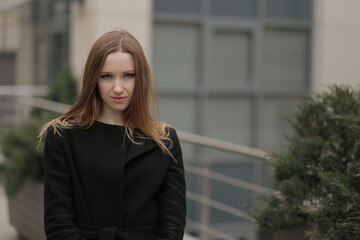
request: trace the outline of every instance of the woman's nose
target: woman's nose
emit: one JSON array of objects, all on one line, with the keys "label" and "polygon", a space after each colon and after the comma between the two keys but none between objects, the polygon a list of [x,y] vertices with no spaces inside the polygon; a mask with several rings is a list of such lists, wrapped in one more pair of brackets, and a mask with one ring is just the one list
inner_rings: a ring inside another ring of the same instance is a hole
[{"label": "woman's nose", "polygon": [[116,79],[115,82],[113,90],[115,93],[119,93],[118,94],[123,92],[124,90],[121,79]]}]

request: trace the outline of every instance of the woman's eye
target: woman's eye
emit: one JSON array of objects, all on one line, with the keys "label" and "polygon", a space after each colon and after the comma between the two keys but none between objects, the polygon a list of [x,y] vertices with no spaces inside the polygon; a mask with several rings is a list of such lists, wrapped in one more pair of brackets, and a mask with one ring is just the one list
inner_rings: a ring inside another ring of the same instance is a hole
[{"label": "woman's eye", "polygon": [[104,75],[99,76],[104,79],[110,79],[112,76],[108,74],[104,74]]},{"label": "woman's eye", "polygon": [[135,74],[133,73],[126,73],[125,75],[124,73],[124,78],[131,78],[135,77]]}]

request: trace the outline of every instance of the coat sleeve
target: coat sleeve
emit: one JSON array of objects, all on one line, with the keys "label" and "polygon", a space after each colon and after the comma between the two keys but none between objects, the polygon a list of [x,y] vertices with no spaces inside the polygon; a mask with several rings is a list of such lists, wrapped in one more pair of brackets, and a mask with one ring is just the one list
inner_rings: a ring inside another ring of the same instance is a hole
[{"label": "coat sleeve", "polygon": [[174,159],[170,159],[170,163],[167,175],[158,195],[158,232],[156,240],[182,240],[184,232],[186,217],[186,197],[185,193],[186,189],[185,183],[184,168],[181,147],[175,130],[170,128],[170,136],[173,142],[173,146],[171,150]]},{"label": "coat sleeve", "polygon": [[74,223],[73,194],[70,174],[63,148],[61,137],[54,134],[52,130],[49,130],[45,140],[43,156],[44,182],[44,218],[45,232],[48,240],[79,240],[83,239],[80,230]]}]

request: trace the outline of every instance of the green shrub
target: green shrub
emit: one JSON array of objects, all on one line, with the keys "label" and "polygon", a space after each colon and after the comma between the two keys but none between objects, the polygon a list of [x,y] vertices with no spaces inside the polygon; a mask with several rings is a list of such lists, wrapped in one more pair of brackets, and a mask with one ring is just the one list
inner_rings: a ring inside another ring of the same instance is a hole
[{"label": "green shrub", "polygon": [[[38,141],[37,136],[41,127],[47,122],[59,115],[59,113],[55,113],[36,108],[33,108],[29,120],[11,129],[2,136],[0,140],[1,147],[5,160],[0,165],[1,181],[8,195],[13,195],[21,188],[28,179],[34,179],[41,180],[43,175],[41,164],[43,146]],[[72,104],[75,100],[77,96],[76,89],[77,82],[71,73],[70,68],[67,67],[55,78],[49,89],[49,93],[46,98],[53,101],[60,102],[68,104]]]},{"label": "green shrub", "polygon": [[10,130],[2,137],[0,142],[5,159],[5,160],[1,165],[2,181],[8,195],[12,195],[18,191],[29,178],[34,178],[40,180],[42,179],[41,158],[42,145],[38,146],[37,138],[38,130],[45,122],[44,120],[37,118],[33,118],[33,119]]},{"label": "green shrub", "polygon": [[256,208],[250,213],[262,229],[274,231],[291,228],[301,225],[308,225],[310,229],[306,236],[313,240],[350,240],[360,236],[360,94],[360,90],[346,87],[334,86],[328,91],[308,98],[298,106],[297,112],[288,119],[295,132],[288,139],[288,148],[283,152],[270,154],[269,163],[272,168],[274,186],[281,192],[280,196],[272,196],[264,197],[265,203],[261,206]]}]

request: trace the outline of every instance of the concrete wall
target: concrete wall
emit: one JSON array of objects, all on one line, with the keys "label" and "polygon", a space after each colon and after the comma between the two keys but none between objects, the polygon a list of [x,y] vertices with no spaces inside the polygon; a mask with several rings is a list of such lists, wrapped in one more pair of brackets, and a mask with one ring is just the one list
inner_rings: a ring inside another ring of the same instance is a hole
[{"label": "concrete wall", "polygon": [[15,9],[9,8],[11,9],[0,9],[0,50],[12,51],[17,49],[19,41],[19,22],[20,18],[19,14],[19,10],[15,8]]},{"label": "concrete wall", "polygon": [[34,66],[33,61],[33,50],[34,46],[33,39],[33,29],[30,17],[31,5],[28,3],[17,5],[16,3],[21,1],[14,1],[14,5],[9,4],[13,7],[0,9],[0,51],[15,51],[15,70],[14,83],[18,85],[29,85],[33,84],[33,70]]},{"label": "concrete wall", "polygon": [[22,15],[21,19],[22,18],[19,22],[19,32],[20,30],[19,37],[20,39],[17,50],[16,69],[16,83],[19,85],[30,85],[34,84],[34,41],[34,30],[33,25],[31,21],[31,4],[25,4],[21,6]]},{"label": "concrete wall", "polygon": [[13,85],[17,83],[18,74],[17,67],[18,55],[18,50],[20,43],[19,39],[20,33],[20,12],[18,8],[7,8],[5,9],[0,9],[0,50],[1,54],[0,73],[1,78],[0,81],[0,85]]},{"label": "concrete wall", "polygon": [[314,0],[313,39],[313,44],[312,48],[313,52],[312,83],[312,87],[313,91],[320,91],[326,89],[327,86],[333,84],[341,84],[355,86],[359,86],[360,80],[360,0],[348,0],[344,1],[334,0]]},{"label": "concrete wall", "polygon": [[81,73],[91,46],[96,39],[105,32],[116,29],[125,29],[134,35],[141,43],[149,60],[151,53],[152,13],[153,0],[106,0],[102,1],[94,0],[84,0],[82,1],[74,1],[71,6],[70,35],[70,60],[74,73],[79,77]]}]

